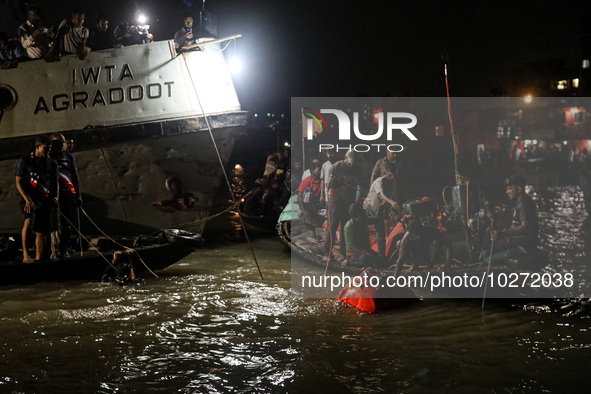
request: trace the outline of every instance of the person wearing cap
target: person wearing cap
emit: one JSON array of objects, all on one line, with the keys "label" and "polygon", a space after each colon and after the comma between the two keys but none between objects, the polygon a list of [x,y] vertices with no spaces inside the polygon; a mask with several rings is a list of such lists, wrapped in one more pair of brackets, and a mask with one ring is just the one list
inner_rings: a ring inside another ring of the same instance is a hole
[{"label": "person wearing cap", "polygon": [[337,229],[341,226],[339,241],[340,253],[344,254],[347,249],[343,234],[343,230],[350,217],[348,212],[350,205],[358,200],[360,193],[360,188],[356,169],[354,165],[355,161],[354,151],[348,151],[345,156],[345,159],[337,162],[332,166],[329,172],[328,185],[329,189],[327,203],[328,219],[329,223],[328,228],[328,233],[325,241],[324,248],[325,256],[323,260],[328,261],[332,252],[331,248],[337,244],[336,233]]},{"label": "person wearing cap", "polygon": [[490,250],[491,242],[494,240],[492,260],[493,262],[512,257],[515,257],[535,252],[538,245],[538,215],[536,205],[532,198],[526,194],[525,189],[526,182],[524,177],[520,175],[512,175],[503,182],[506,188],[506,193],[510,200],[515,203],[512,213],[512,222],[509,228],[501,230],[497,230],[489,229],[490,237],[486,236],[483,243],[483,247],[480,258],[482,259],[487,258],[487,250]]},{"label": "person wearing cap", "polygon": [[344,238],[346,239],[347,253],[347,257],[340,265],[344,265],[364,267],[375,267],[380,264],[381,259],[379,254],[372,250],[369,237],[367,218],[362,203],[354,203],[349,208],[348,212],[351,218],[344,226]]}]

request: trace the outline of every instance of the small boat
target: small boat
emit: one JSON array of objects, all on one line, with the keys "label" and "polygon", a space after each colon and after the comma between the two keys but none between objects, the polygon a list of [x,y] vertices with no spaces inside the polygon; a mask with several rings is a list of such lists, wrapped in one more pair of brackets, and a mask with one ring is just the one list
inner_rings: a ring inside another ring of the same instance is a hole
[{"label": "small boat", "polygon": [[[71,280],[100,280],[109,264],[113,259],[115,252],[130,248],[137,252],[138,262],[135,266],[138,274],[162,270],[177,262],[202,245],[204,241],[200,235],[187,232],[182,230],[168,229],[149,236],[142,235],[137,237],[99,238],[93,239],[92,246],[82,253],[68,258],[56,260],[44,260],[28,263],[3,261],[0,265],[0,286],[23,284],[32,284],[42,282],[63,282]],[[5,246],[2,258],[12,258],[18,252],[14,240],[10,241],[3,236]],[[12,257],[6,252],[11,250]]]},{"label": "small boat", "polygon": [[[401,239],[405,232],[399,222],[387,237],[387,259],[381,267],[371,267],[373,274],[392,278],[401,277],[408,290],[413,290],[407,294],[381,293],[387,289],[355,288],[344,288],[338,298],[362,310],[373,309],[364,304],[372,301],[358,301],[364,298],[368,299],[393,298],[437,297],[480,298],[487,286],[487,296],[501,298],[542,297],[543,293],[552,289],[532,286],[502,287],[485,284],[486,277],[495,278],[500,274],[503,279],[509,279],[516,275],[522,280],[527,273],[541,272],[548,262],[548,254],[541,250],[528,255],[516,258],[509,258],[489,266],[484,261],[470,261],[471,253],[466,226],[454,226],[452,222],[447,224],[445,235],[452,245],[453,257],[449,264],[436,264],[431,270],[422,265],[411,271],[407,265],[395,276],[395,265],[397,258],[397,241]],[[296,211],[299,207],[294,196],[279,219],[276,228],[282,241],[296,254],[308,262],[318,265],[328,271],[357,276],[364,267],[343,265],[343,257],[333,257],[328,263],[324,261],[323,240],[319,240],[298,216]],[[403,208],[403,212],[415,217],[436,219],[438,214],[425,207],[436,206],[431,198],[410,200]],[[443,286],[445,277],[464,278],[479,278],[478,286]],[[371,236],[373,250],[377,250],[375,237]],[[421,281],[434,286],[420,285]],[[380,309],[379,302],[372,307]],[[323,231],[315,231],[325,236]],[[535,275],[528,279],[535,280]],[[353,302],[346,301],[353,298]]]},{"label": "small boat", "polygon": [[254,232],[269,233],[273,233],[279,215],[272,213],[261,215],[249,215],[244,212],[244,207],[245,199],[250,193],[249,191],[239,202],[237,206],[237,210],[245,226],[249,230]]}]

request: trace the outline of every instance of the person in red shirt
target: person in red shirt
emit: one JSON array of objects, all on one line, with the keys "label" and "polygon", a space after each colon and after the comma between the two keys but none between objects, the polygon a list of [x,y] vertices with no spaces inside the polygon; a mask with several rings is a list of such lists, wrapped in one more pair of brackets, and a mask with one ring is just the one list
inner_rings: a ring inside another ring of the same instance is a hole
[{"label": "person in red shirt", "polygon": [[320,176],[321,168],[318,162],[311,170],[311,175],[302,180],[298,188],[298,200],[305,222],[315,228],[316,225],[320,225],[324,220],[318,213],[318,206],[320,201],[321,191],[321,183]]}]

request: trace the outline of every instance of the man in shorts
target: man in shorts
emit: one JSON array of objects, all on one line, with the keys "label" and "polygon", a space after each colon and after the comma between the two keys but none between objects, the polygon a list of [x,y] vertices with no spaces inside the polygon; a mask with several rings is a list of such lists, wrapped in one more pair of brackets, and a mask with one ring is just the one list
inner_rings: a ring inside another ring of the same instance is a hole
[{"label": "man in shorts", "polygon": [[46,136],[38,136],[35,143],[35,151],[18,160],[16,171],[16,186],[21,196],[20,207],[25,220],[22,230],[23,262],[28,263],[33,261],[27,250],[27,242],[32,229],[36,234],[35,242],[36,250],[36,260],[42,260],[45,248],[45,235],[51,231],[51,209],[57,207],[58,185],[58,167],[56,162],[48,157],[50,142]]}]

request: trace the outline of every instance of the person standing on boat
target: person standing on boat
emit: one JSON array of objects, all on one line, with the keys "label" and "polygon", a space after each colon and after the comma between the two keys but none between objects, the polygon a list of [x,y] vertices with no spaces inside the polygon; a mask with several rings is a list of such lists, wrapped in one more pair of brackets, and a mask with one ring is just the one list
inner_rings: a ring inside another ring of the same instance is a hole
[{"label": "person standing on boat", "polygon": [[197,38],[193,34],[193,18],[190,14],[183,17],[183,27],[175,33],[174,38],[175,46],[178,51],[182,49],[183,47],[195,44]]},{"label": "person standing on boat", "polygon": [[320,201],[321,205],[325,203],[328,196],[328,180],[329,174],[333,164],[335,157],[335,153],[330,150],[326,152],[326,161],[322,164],[320,177],[322,184]]},{"label": "person standing on boat", "polygon": [[83,26],[85,19],[85,13],[80,9],[74,9],[72,11],[70,20],[65,19],[60,23],[54,45],[51,51],[53,56],[60,56],[62,51],[65,54],[76,54],[80,59],[84,59],[91,49],[87,46],[87,42],[89,35],[89,30]]},{"label": "person standing on boat", "polygon": [[6,32],[0,32],[0,69],[16,68],[17,62],[21,59],[26,58],[25,52],[19,43],[15,40],[10,40]]},{"label": "person standing on boat", "polygon": [[344,265],[366,267],[377,267],[382,259],[379,254],[372,250],[369,238],[368,225],[367,220],[363,206],[359,203],[354,203],[349,208],[348,212],[351,218],[344,226],[343,235],[346,240],[347,252],[347,258],[340,264]]},{"label": "person standing on boat", "polygon": [[120,48],[123,46],[120,44],[116,44],[112,35],[108,33],[109,23],[109,19],[106,15],[100,14],[97,18],[95,27],[91,28],[89,32],[89,36],[87,42],[88,47],[95,51],[113,48]]},{"label": "person standing on boat", "polygon": [[59,246],[59,253],[60,257],[68,257],[71,252],[71,242],[72,228],[71,223],[75,222],[74,214],[77,207],[81,206],[82,202],[77,171],[77,165],[74,155],[64,149],[66,139],[62,134],[58,133],[51,134],[51,148],[49,156],[58,163],[59,177],[59,196],[60,220],[61,230]]},{"label": "person standing on boat", "polygon": [[21,44],[30,59],[38,59],[46,57],[49,51],[54,35],[51,31],[42,25],[38,7],[34,5],[29,5],[26,10],[27,18],[26,22],[19,27],[19,36]]},{"label": "person standing on boat", "polygon": [[118,25],[116,27],[113,33],[116,43],[126,46],[149,43],[154,41],[154,38],[152,34],[148,32],[148,25],[143,24],[141,20],[142,16],[139,11],[136,11],[133,17],[126,19]]},{"label": "person standing on boat", "polygon": [[301,209],[302,215],[306,223],[315,227],[323,222],[324,220],[318,213],[318,208],[321,192],[321,187],[320,174],[321,168],[318,162],[311,170],[311,175],[302,180],[298,188],[298,202]]},{"label": "person standing on boat", "polygon": [[526,181],[524,177],[520,175],[512,175],[503,182],[506,188],[506,193],[510,200],[515,203],[512,214],[512,221],[511,225],[508,229],[498,230],[488,229],[484,240],[480,260],[488,258],[487,254],[491,247],[491,242],[494,241],[493,249],[492,262],[513,257],[517,257],[536,252],[538,244],[538,216],[536,204],[530,196],[526,194],[525,189]]},{"label": "person standing on boat", "polygon": [[395,181],[398,175],[397,158],[397,153],[388,151],[385,157],[377,161],[372,171],[370,182],[370,187],[378,177],[384,176],[386,172],[386,164],[389,163],[393,165],[395,169],[394,173]]},{"label": "person standing on boat", "polygon": [[331,248],[335,246],[337,242],[336,235],[337,230],[340,225],[340,234],[339,241],[340,253],[343,254],[347,251],[343,230],[345,225],[349,219],[349,206],[359,198],[360,192],[360,188],[356,169],[354,165],[355,161],[355,156],[353,151],[348,151],[345,156],[345,159],[337,162],[330,169],[328,181],[328,189],[329,189],[327,202],[328,218],[328,233],[325,241],[324,248],[325,255],[324,260],[328,261],[332,252]]},{"label": "person standing on boat", "polygon": [[27,250],[27,242],[32,229],[35,233],[36,260],[41,260],[44,256],[46,240],[45,235],[51,232],[51,209],[57,207],[58,187],[58,165],[53,159],[49,158],[50,142],[46,136],[38,136],[35,143],[35,151],[19,160],[16,167],[16,186],[21,196],[20,208],[24,218],[24,224],[22,230],[23,262],[28,263],[34,262]]},{"label": "person standing on boat", "polygon": [[384,167],[385,169],[384,175],[377,178],[372,184],[368,194],[364,201],[363,206],[368,217],[375,227],[377,237],[378,249],[379,253],[384,257],[386,253],[386,242],[387,226],[386,222],[390,218],[390,214],[400,215],[400,208],[397,202],[396,185],[395,178],[396,166],[390,162],[386,162]]}]

